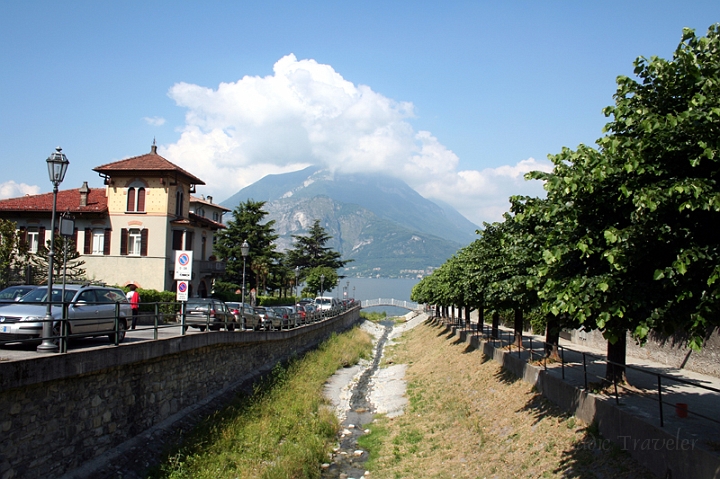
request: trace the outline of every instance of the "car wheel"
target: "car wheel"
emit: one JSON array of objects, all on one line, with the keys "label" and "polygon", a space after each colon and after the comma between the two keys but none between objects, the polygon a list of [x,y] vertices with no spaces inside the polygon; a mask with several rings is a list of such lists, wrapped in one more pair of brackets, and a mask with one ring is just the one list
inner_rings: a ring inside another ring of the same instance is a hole
[{"label": "car wheel", "polygon": [[199,329],[202,332],[204,332],[206,328],[205,326],[200,326]]},{"label": "car wheel", "polygon": [[[119,320],[118,327],[118,334],[117,332],[118,339],[118,343],[121,343],[125,339],[127,327],[125,320]],[[116,336],[114,331],[110,333],[109,332],[108,337],[110,342],[115,344],[115,338]]]},{"label": "car wheel", "polygon": [[229,322],[226,327],[227,331],[231,331],[231,332],[235,330],[235,323],[233,322]]},{"label": "car wheel", "polygon": [[188,328],[188,326],[183,326],[183,333],[187,332]]}]

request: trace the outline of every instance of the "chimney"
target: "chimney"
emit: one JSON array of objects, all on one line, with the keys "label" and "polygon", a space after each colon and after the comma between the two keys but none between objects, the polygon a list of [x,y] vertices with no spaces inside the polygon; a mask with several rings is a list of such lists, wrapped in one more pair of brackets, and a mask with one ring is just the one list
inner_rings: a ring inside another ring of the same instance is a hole
[{"label": "chimney", "polygon": [[212,203],[213,197],[208,195],[207,197],[207,201],[210,203]]},{"label": "chimney", "polygon": [[151,154],[157,154],[157,148],[155,138],[153,138],[153,143],[151,147]]},{"label": "chimney", "polygon": [[82,207],[86,207],[88,203],[88,194],[90,190],[87,181],[84,181],[82,186],[79,190],[80,196],[80,206]]}]

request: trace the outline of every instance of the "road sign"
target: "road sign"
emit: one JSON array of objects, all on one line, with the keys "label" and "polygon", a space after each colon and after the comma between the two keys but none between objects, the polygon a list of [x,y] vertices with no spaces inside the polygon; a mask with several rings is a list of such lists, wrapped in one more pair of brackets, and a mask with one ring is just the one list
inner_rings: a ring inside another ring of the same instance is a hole
[{"label": "road sign", "polygon": [[192,280],[192,263],[193,251],[176,251],[175,263],[175,267],[174,280]]},{"label": "road sign", "polygon": [[177,301],[187,301],[188,299],[189,284],[188,281],[181,281],[183,280],[177,282]]}]

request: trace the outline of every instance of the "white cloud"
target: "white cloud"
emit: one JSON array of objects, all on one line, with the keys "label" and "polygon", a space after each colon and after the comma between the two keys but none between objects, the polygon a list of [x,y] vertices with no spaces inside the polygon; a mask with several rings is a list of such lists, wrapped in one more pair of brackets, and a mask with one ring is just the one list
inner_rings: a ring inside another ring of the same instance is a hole
[{"label": "white cloud", "polygon": [[164,125],[166,121],[164,118],[160,117],[144,117],[143,120],[150,125],[155,126],[160,126]]},{"label": "white cloud", "polygon": [[34,195],[39,194],[41,190],[39,186],[35,185],[28,185],[24,183],[19,184],[12,180],[0,184],[0,199],[13,198],[29,195]]},{"label": "white cloud", "polygon": [[202,190],[219,198],[226,198],[266,175],[293,171],[311,164],[348,172],[383,172],[399,176],[425,196],[446,201],[476,223],[498,220],[508,207],[507,200],[511,194],[542,194],[540,185],[531,186],[521,178],[530,169],[544,169],[548,166],[533,159],[521,161],[516,165],[478,171],[458,171],[459,158],[428,132],[414,130],[408,120],[414,116],[412,103],[394,101],[363,85],[356,85],[346,80],[329,65],[320,64],[313,60],[299,60],[292,53],[275,62],[273,74],[265,77],[247,76],[233,83],[222,83],[215,89],[184,83],[175,84],[168,93],[177,105],[186,109],[185,123],[177,143],[160,147],[160,153],[179,165],[196,174],[208,184]]}]

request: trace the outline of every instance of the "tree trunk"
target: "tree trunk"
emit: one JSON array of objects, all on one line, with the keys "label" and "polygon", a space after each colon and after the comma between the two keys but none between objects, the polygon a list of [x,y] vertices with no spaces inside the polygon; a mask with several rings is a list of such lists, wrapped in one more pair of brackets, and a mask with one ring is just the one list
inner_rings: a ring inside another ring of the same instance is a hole
[{"label": "tree trunk", "polygon": [[466,306],[465,313],[466,322],[468,327],[471,327],[471,322],[470,318],[471,308],[468,306]]},{"label": "tree trunk", "polygon": [[626,383],[627,381],[625,372],[626,358],[626,334],[624,331],[614,345],[609,340],[607,344],[607,356],[608,362],[606,368],[606,379],[610,382]]},{"label": "tree trunk", "polygon": [[496,339],[500,338],[499,337],[499,312],[495,311],[492,316],[492,337]]},{"label": "tree trunk", "polygon": [[559,339],[560,327],[559,318],[555,315],[549,314],[547,317],[545,353],[545,357],[554,360],[559,360],[560,358],[558,349],[559,345]]},{"label": "tree trunk", "polygon": [[484,309],[483,305],[479,305],[481,306],[478,306],[478,330],[479,334],[483,334],[484,316]]},{"label": "tree trunk", "polygon": [[522,346],[523,318],[523,310],[517,307],[514,311],[514,339],[515,345],[519,348],[523,347]]}]

